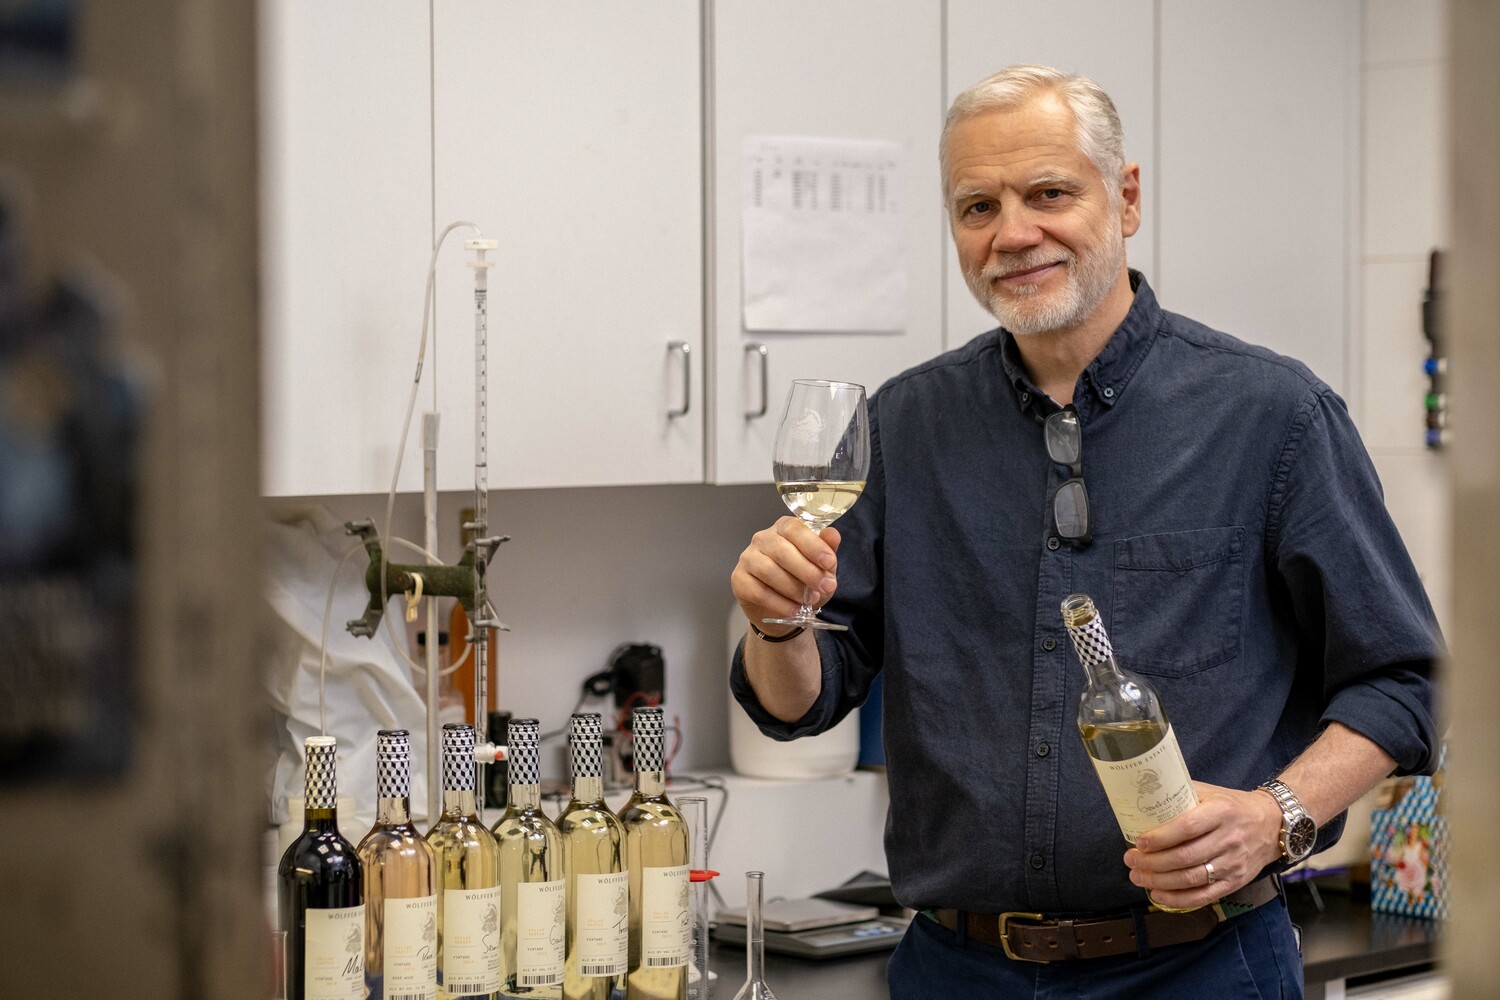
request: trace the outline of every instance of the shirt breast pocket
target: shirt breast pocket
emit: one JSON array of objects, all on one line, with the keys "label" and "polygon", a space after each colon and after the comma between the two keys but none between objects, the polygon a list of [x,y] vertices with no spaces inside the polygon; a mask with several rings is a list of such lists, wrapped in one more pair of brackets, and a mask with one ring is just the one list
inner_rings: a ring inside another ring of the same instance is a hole
[{"label": "shirt breast pocket", "polygon": [[1182,677],[1217,666],[1240,655],[1246,564],[1243,551],[1245,531],[1242,527],[1222,527],[1138,536],[1115,541],[1113,576],[1113,619],[1106,623],[1123,667],[1156,676]]}]

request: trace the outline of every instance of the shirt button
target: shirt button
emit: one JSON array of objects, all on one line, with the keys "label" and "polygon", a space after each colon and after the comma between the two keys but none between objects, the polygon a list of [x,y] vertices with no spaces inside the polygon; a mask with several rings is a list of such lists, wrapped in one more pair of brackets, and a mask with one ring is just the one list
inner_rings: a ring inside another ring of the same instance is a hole
[{"label": "shirt button", "polygon": [[1045,857],[1040,853],[1033,853],[1030,858],[1030,866],[1035,870],[1042,870],[1045,866]]},{"label": "shirt button", "polygon": [[1020,393],[1020,402],[1024,405],[1029,403],[1031,396],[1029,392],[1024,391]]},{"label": "shirt button", "polygon": [[1113,398],[1115,392],[1113,388],[1106,386],[1102,391],[1104,396],[1107,398]]},{"label": "shirt button", "polygon": [[1038,757],[1047,757],[1050,753],[1050,745],[1046,742],[1042,742],[1037,745],[1035,752]]},{"label": "shirt button", "polygon": [[1056,536],[1052,536],[1047,539],[1047,548],[1051,550],[1057,550],[1060,546],[1060,539]]},{"label": "shirt button", "polygon": [[1041,644],[1044,650],[1051,651],[1055,648],[1057,644],[1055,639],[1049,636],[1043,639]]}]

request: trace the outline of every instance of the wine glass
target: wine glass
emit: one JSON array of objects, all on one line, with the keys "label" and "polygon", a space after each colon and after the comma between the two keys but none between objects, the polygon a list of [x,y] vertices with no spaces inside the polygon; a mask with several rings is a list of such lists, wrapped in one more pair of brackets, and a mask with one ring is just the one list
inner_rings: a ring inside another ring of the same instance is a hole
[{"label": "wine glass", "polygon": [[[865,387],[852,383],[822,380],[793,381],[775,443],[773,455],[773,477],[782,501],[817,534],[849,510],[864,490],[869,465],[869,426]],[[810,605],[814,595],[809,589],[797,614],[790,618],[764,618],[763,622],[827,630],[847,630],[846,626],[818,619]]]}]

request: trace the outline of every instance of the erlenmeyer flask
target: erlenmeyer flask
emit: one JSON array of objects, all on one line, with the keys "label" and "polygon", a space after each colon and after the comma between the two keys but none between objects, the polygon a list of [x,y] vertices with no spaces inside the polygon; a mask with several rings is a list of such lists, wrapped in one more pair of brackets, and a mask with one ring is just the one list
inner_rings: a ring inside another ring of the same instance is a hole
[{"label": "erlenmeyer flask", "polygon": [[775,1000],[775,996],[764,979],[763,871],[747,872],[746,928],[747,980],[733,1000]]}]

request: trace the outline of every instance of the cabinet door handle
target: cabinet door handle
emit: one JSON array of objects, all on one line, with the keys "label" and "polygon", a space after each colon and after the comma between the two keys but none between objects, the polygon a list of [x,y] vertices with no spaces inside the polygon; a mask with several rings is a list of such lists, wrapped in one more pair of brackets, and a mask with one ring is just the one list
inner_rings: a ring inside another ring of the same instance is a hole
[{"label": "cabinet door handle", "polygon": [[760,389],[760,404],[758,409],[746,411],[745,416],[746,420],[754,420],[765,416],[768,408],[768,347],[763,343],[753,343],[745,345],[745,353],[756,353],[759,357]]},{"label": "cabinet door handle", "polygon": [[673,341],[668,344],[669,352],[675,351],[680,353],[683,375],[683,395],[681,409],[668,410],[668,418],[682,417],[688,414],[691,406],[691,345],[684,341]]}]

